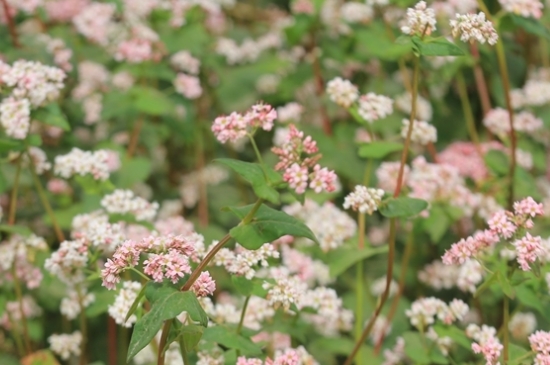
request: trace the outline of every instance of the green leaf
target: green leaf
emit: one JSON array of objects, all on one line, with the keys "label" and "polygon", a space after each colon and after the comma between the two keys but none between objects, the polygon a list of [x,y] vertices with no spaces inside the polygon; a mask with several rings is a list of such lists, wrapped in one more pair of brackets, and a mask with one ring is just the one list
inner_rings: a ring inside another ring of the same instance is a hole
[{"label": "green leaf", "polygon": [[509,364],[511,365],[515,365],[532,364],[532,361],[530,357],[528,358],[524,357],[530,352],[528,350],[522,347],[512,343],[510,343],[508,348],[509,352],[510,361]]},{"label": "green leaf", "polygon": [[466,336],[465,331],[458,328],[454,326],[446,326],[438,324],[433,327],[435,331],[439,337],[448,337],[452,339],[456,343],[465,349],[470,350],[471,348],[471,340]]},{"label": "green leaf", "polygon": [[[318,243],[317,239],[313,233],[306,225],[295,218],[281,211],[275,210],[264,205],[261,205],[252,221],[248,224],[241,224],[230,230],[230,234],[239,244],[248,249],[257,249],[265,243],[269,243],[285,235],[289,235],[308,238]],[[229,210],[242,220],[251,210],[254,205],[250,205],[242,207],[229,207]]]},{"label": "green leaf", "polygon": [[404,197],[400,197],[396,198],[389,198],[383,202],[379,209],[381,214],[386,217],[391,218],[405,218],[414,216],[418,214],[424,210],[428,207],[428,203],[425,201],[420,199]]},{"label": "green leaf", "polygon": [[509,159],[507,155],[503,152],[498,150],[490,150],[484,155],[484,159],[487,166],[495,175],[503,176],[507,174],[509,170]]},{"label": "green leaf", "polygon": [[540,37],[550,40],[550,30],[541,22],[531,17],[528,18],[514,14],[506,14],[512,21],[515,25],[521,28],[527,32]]},{"label": "green leaf", "polygon": [[438,205],[431,206],[429,217],[423,220],[423,224],[424,230],[429,234],[430,238],[433,243],[439,243],[441,239],[447,231],[450,226],[452,222],[446,212],[444,208]]},{"label": "green leaf", "polygon": [[358,153],[360,157],[367,158],[380,159],[393,152],[401,151],[403,148],[403,143],[393,142],[375,141],[370,143],[360,146]]},{"label": "green leaf", "polygon": [[506,266],[503,267],[504,272],[502,271],[498,271],[497,274],[497,278],[502,290],[505,295],[511,299],[515,299],[515,293],[514,289],[511,285],[509,280],[506,275],[505,270],[507,270]]},{"label": "green leaf", "polygon": [[415,46],[418,53],[423,56],[461,56],[465,55],[464,51],[459,47],[453,43],[444,38],[437,38],[425,37],[422,39],[416,36],[412,36],[412,41]]},{"label": "green leaf", "polygon": [[481,294],[494,282],[498,279],[497,274],[497,272],[493,272],[490,276],[486,278],[484,282],[479,286],[473,296],[476,298]]},{"label": "green leaf", "polygon": [[133,187],[137,183],[144,182],[149,176],[151,172],[152,168],[152,163],[149,159],[141,157],[127,158],[126,157],[122,159],[121,166],[120,170],[116,172],[116,177],[115,181],[118,188],[129,188]]},{"label": "green leaf", "polygon": [[385,253],[389,250],[386,244],[385,246],[375,247],[367,247],[361,250],[360,250],[355,247],[347,247],[338,249],[330,253],[329,269],[331,277],[336,277],[342,274],[356,263],[376,255]]},{"label": "green leaf", "polygon": [[210,342],[214,342],[231,349],[239,350],[244,356],[253,356],[260,355],[262,352],[260,348],[250,340],[229,330],[227,327],[218,325],[204,329],[203,340]]},{"label": "green leaf", "polygon": [[180,346],[183,345],[185,350],[187,353],[191,352],[195,350],[203,335],[204,331],[204,327],[195,325],[186,325],[181,328],[179,336],[181,336]]},{"label": "green leaf", "polygon": [[207,326],[208,322],[207,316],[194,294],[188,291],[183,292],[173,287],[160,285],[155,283],[147,283],[145,291],[145,295],[151,302],[151,310],[136,322],[129,345],[127,359],[128,362],[151,341],[161,328],[164,321],[177,317],[181,312],[186,311],[189,316],[192,320],[197,321],[203,326]]},{"label": "green leaf", "polygon": [[524,305],[530,308],[536,309],[540,314],[544,316],[548,316],[548,310],[542,304],[541,298],[539,298],[534,290],[530,287],[524,284],[515,287],[516,294],[519,301]]},{"label": "green leaf", "polygon": [[108,307],[114,303],[117,292],[113,290],[106,290],[104,287],[103,290],[98,291],[94,292],[95,300],[85,309],[86,317],[90,318],[98,316],[108,311]]},{"label": "green leaf", "polygon": [[[21,358],[21,363],[27,365],[58,365],[60,364],[50,350],[40,350],[25,356],[22,360]],[[1,362],[3,365],[7,363]]]},{"label": "green leaf", "polygon": [[4,224],[0,224],[0,232],[5,232],[11,234],[17,234],[21,236],[26,237],[30,236],[33,232],[29,228],[25,226],[21,226]]},{"label": "green leaf", "polygon": [[138,307],[140,303],[142,298],[144,297],[146,288],[148,286],[144,285],[142,287],[128,311],[127,315],[125,316],[124,323],[127,322],[130,317],[134,314]]},{"label": "green leaf", "polygon": [[24,147],[23,141],[4,138],[0,138],[0,153],[5,153],[13,151],[18,151],[23,150],[25,146]]},{"label": "green leaf", "polygon": [[46,106],[37,110],[33,114],[34,119],[42,122],[45,124],[61,128],[65,131],[70,131],[71,129],[70,125],[66,117],[61,110],[58,104],[53,103]]},{"label": "green leaf", "polygon": [[430,364],[431,362],[429,354],[426,351],[419,333],[413,332],[405,332],[402,336],[405,341],[405,354],[416,364]]},{"label": "green leaf", "polygon": [[151,115],[156,116],[164,115],[172,113],[174,106],[171,100],[163,93],[156,89],[143,86],[133,86],[128,93],[133,97],[135,108],[140,112]]},{"label": "green leaf", "polygon": [[230,278],[235,288],[241,295],[246,296],[255,295],[259,297],[265,297],[267,291],[263,287],[263,280],[255,278],[251,280],[246,279],[245,277],[235,275]]},{"label": "green leaf", "polygon": [[[233,159],[217,159],[214,161],[224,165],[230,168],[251,184],[255,193],[258,197],[271,202],[275,204],[279,203],[279,193],[271,185],[272,182],[280,182],[281,178],[279,174],[273,171],[274,175],[270,176],[266,176],[267,172],[267,168],[265,173],[260,164],[245,162]],[[270,181],[267,179],[275,179],[275,181]]]}]

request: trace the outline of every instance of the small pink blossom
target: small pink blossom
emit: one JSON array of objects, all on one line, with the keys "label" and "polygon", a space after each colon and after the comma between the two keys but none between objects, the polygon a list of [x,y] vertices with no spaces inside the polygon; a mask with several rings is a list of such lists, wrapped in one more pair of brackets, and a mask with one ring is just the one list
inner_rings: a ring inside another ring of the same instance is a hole
[{"label": "small pink blossom", "polygon": [[297,194],[304,194],[307,187],[308,175],[308,171],[307,167],[301,166],[294,162],[290,167],[286,169],[283,175],[284,181],[288,182],[290,187],[295,190]]},{"label": "small pink blossom", "polygon": [[194,76],[187,75],[183,73],[178,73],[174,82],[174,86],[177,92],[189,99],[196,99],[201,96],[203,91],[198,77]]},{"label": "small pink blossom", "polygon": [[203,297],[208,296],[213,294],[216,288],[216,285],[209,272],[202,272],[196,281],[192,284],[191,290],[195,293],[197,297]]},{"label": "small pink blossom", "polygon": [[518,202],[515,202],[513,206],[516,214],[521,215],[528,215],[534,217],[537,215],[544,215],[544,209],[542,203],[537,203],[532,197],[528,197]]},{"label": "small pink blossom", "polygon": [[538,257],[544,255],[544,249],[542,245],[540,236],[533,237],[530,233],[526,233],[524,237],[512,243],[516,250],[517,256],[517,260],[520,265],[520,268],[525,271],[529,271],[531,269],[529,264],[535,262]]}]

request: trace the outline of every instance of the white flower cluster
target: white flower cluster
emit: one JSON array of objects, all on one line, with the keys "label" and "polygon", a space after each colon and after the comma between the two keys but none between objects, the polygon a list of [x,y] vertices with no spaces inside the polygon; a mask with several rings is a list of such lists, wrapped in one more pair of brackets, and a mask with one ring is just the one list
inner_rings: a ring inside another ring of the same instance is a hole
[{"label": "white flower cluster", "polygon": [[364,3],[354,2],[345,2],[340,9],[340,15],[343,20],[349,23],[364,23],[368,22],[373,19],[374,11],[372,7]]},{"label": "white flower cluster", "polygon": [[131,281],[125,281],[119,293],[115,298],[114,303],[108,307],[108,314],[114,319],[116,323],[124,327],[129,328],[138,320],[135,314],[131,315],[125,323],[125,319],[132,305],[136,299],[142,287],[139,282]]},{"label": "white flower cluster", "polygon": [[[214,259],[214,264],[218,266],[224,266],[228,272],[235,275],[244,276],[248,279],[252,279],[256,274],[254,267],[259,265],[266,268],[268,265],[267,258],[279,258],[280,254],[272,244],[266,243],[256,250],[248,250],[238,246],[234,251],[226,248],[221,249]],[[213,243],[210,247],[214,247]]]},{"label": "white flower cluster", "polygon": [[326,91],[332,101],[341,106],[345,108],[349,108],[359,97],[359,93],[357,87],[350,82],[349,80],[345,80],[339,77],[337,77],[327,83]]},{"label": "white flower cluster", "polygon": [[303,111],[303,106],[295,102],[291,102],[277,108],[277,121],[281,123],[295,122],[299,122],[301,118],[301,115]]},{"label": "white flower cluster", "polygon": [[182,50],[178,52],[171,56],[170,61],[171,65],[179,71],[194,75],[198,75],[199,73],[201,61],[193,57],[189,51]]},{"label": "white flower cluster", "polygon": [[106,150],[88,151],[84,151],[78,148],[74,147],[68,154],[55,156],[54,167],[54,172],[55,174],[64,178],[69,178],[75,175],[92,175],[93,179],[104,181],[108,179],[110,170],[108,162],[109,158],[109,154]]},{"label": "white flower cluster", "polygon": [[[432,107],[428,100],[418,95],[416,101],[416,118],[421,120],[428,121],[432,120],[433,112]],[[395,99],[395,105],[397,109],[410,116],[411,111],[412,101],[412,96],[410,93],[406,93],[399,96]]]},{"label": "white flower cluster", "polygon": [[515,339],[520,340],[524,340],[537,329],[537,322],[536,318],[534,314],[529,312],[516,312],[510,319],[508,324],[508,328],[511,334]]},{"label": "white flower cluster", "polygon": [[11,97],[9,97],[4,99],[0,105],[0,122],[7,135],[15,139],[25,139],[29,130],[30,124],[30,115],[31,111],[30,107],[30,103],[28,99],[18,99]]},{"label": "white flower cluster", "polygon": [[335,336],[341,331],[350,331],[353,325],[353,312],[344,308],[341,300],[334,289],[323,287],[321,286],[309,291],[303,296],[300,308],[310,307],[318,313],[313,314],[309,313],[301,313],[305,320],[313,324],[316,330],[326,336]]},{"label": "white flower cluster", "polygon": [[195,206],[199,200],[200,190],[200,186],[212,185],[216,185],[226,180],[229,175],[227,170],[215,165],[210,165],[199,171],[195,171],[182,177],[182,183],[180,187],[180,195],[186,208],[191,208]]},{"label": "white flower cluster", "polygon": [[66,76],[64,72],[59,68],[43,65],[41,63],[33,61],[19,60],[14,63],[11,67],[5,63],[1,65],[2,70],[1,79],[2,84],[12,88],[11,95],[17,99],[28,99],[32,107],[38,107],[43,105],[58,98],[60,91],[64,86],[63,81]]},{"label": "white flower cluster", "polygon": [[[319,240],[321,249],[325,252],[335,249],[341,246],[345,240],[351,238],[356,233],[357,227],[355,220],[347,214],[339,209],[333,203],[326,203],[321,206],[310,200],[306,200],[303,206],[297,203],[283,208],[286,213],[294,216],[302,220],[312,231]],[[326,224],[326,222],[331,222],[331,224]]]},{"label": "white flower cluster", "polygon": [[60,311],[67,319],[71,320],[76,318],[80,314],[82,307],[86,308],[95,301],[95,295],[92,293],[81,293],[82,297],[82,303],[80,303],[79,293],[74,289],[70,289],[68,295],[62,299],[60,307]]},{"label": "white flower cluster", "polygon": [[376,94],[371,92],[367,94],[360,97],[358,103],[358,112],[362,118],[371,123],[377,120],[385,118],[393,112],[393,101],[391,98],[381,95]]},{"label": "white flower cluster", "polygon": [[58,277],[62,281],[70,285],[82,282],[85,278],[83,271],[88,262],[88,252],[87,247],[83,241],[79,240],[73,241],[63,241],[60,245],[59,249],[53,253],[44,263],[44,268],[52,274]]},{"label": "white flower cluster", "polygon": [[256,40],[249,38],[245,39],[239,46],[233,39],[225,38],[219,38],[216,48],[216,52],[226,58],[226,62],[230,65],[249,63],[256,61],[262,52],[266,50],[279,48],[282,43],[282,37],[278,32],[274,31],[266,34]]},{"label": "white flower cluster", "polygon": [[427,7],[426,1],[421,1],[416,4],[414,8],[408,8],[407,11],[405,21],[405,25],[401,27],[401,31],[405,34],[412,35],[430,35],[436,28],[436,22],[435,13],[433,9]]},{"label": "white flower cluster", "polygon": [[469,309],[468,305],[462,301],[454,298],[449,305],[439,299],[432,297],[428,297],[417,300],[413,302],[410,309],[406,310],[405,314],[409,318],[412,325],[421,331],[425,331],[430,326],[435,323],[435,319],[437,318],[446,324],[450,324],[455,321],[462,321]]},{"label": "white flower cluster", "polygon": [[136,220],[141,221],[150,221],[154,219],[157,213],[159,206],[156,202],[151,203],[144,199],[135,195],[131,190],[127,190],[117,189],[112,193],[103,197],[101,201],[101,205],[109,214],[131,214],[135,216]]},{"label": "white flower cluster", "polygon": [[[435,143],[437,140],[437,131],[435,127],[427,122],[423,121],[419,121],[415,120],[413,124],[413,128],[411,136],[411,141],[422,145],[426,145],[430,143]],[[401,136],[406,139],[410,128],[410,121],[407,119],[403,119],[402,123]]]},{"label": "white flower cluster", "polygon": [[441,260],[437,260],[427,265],[418,273],[418,277],[421,282],[436,290],[449,289],[453,288],[455,286],[465,292],[475,293],[477,284],[482,282],[484,275],[484,271],[478,261],[469,259],[459,266],[454,266],[444,265]]},{"label": "white flower cluster", "polygon": [[540,77],[543,75],[534,75],[530,75],[529,78],[522,89],[514,89],[511,93],[513,109],[518,109],[524,107],[528,107],[532,106],[536,107],[543,106],[550,103],[550,81],[543,79],[536,79],[536,77]]},{"label": "white flower cluster", "polygon": [[306,284],[296,276],[292,276],[283,268],[273,268],[270,270],[271,276],[275,282],[274,284],[266,281],[263,285],[264,289],[268,290],[266,299],[268,300],[269,305],[276,309],[282,307],[284,311],[292,313],[290,309],[291,305],[293,304],[300,308],[302,307],[302,302],[307,291],[307,284]]},{"label": "white flower cluster", "polygon": [[504,11],[517,14],[524,17],[532,17],[538,19],[542,16],[542,12],[544,5],[540,0],[498,0]]},{"label": "white flower cluster", "polygon": [[351,209],[355,211],[358,211],[363,214],[368,213],[366,214],[372,215],[374,211],[377,211],[381,203],[382,199],[384,195],[384,190],[380,189],[372,188],[368,188],[364,186],[357,185],[353,191],[345,197],[344,203],[343,205],[344,209]]},{"label": "white flower cluster", "polygon": [[498,35],[492,23],[485,18],[485,15],[482,11],[477,14],[456,14],[456,18],[450,21],[452,35],[455,37],[460,36],[460,39],[464,42],[468,42],[472,43],[476,41],[482,44],[486,42],[491,45],[495,45],[498,40]]},{"label": "white flower cluster", "polygon": [[[483,119],[483,124],[493,133],[499,136],[505,136],[510,130],[509,114],[507,110],[499,107],[491,110]],[[531,135],[540,130],[543,126],[543,121],[530,112],[527,111],[523,111],[514,115],[514,129],[519,132],[523,132]]]},{"label": "white flower cluster", "polygon": [[50,349],[56,354],[60,356],[62,360],[67,360],[73,355],[77,356],[80,355],[80,344],[82,340],[82,335],[80,331],[76,331],[71,334],[54,334],[47,338],[50,345]]},{"label": "white flower cluster", "polygon": [[107,252],[113,252],[117,246],[121,244],[126,239],[122,225],[117,223],[113,224],[109,223],[109,217],[100,211],[78,215],[73,218],[72,225],[72,237],[86,240],[86,242],[100,250]]}]

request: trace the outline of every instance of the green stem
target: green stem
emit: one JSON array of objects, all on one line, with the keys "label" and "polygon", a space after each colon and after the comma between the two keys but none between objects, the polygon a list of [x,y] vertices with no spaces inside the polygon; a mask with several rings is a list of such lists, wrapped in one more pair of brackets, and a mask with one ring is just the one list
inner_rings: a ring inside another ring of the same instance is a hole
[{"label": "green stem", "polygon": [[9,211],[8,222],[9,225],[13,225],[15,222],[16,214],[17,198],[20,176],[22,165],[22,156],[19,156],[17,160],[17,164],[15,177],[10,199]]},{"label": "green stem", "polygon": [[[363,313],[364,305],[363,301],[364,297],[364,267],[363,260],[359,260],[357,264],[356,289],[356,299],[355,340],[359,342],[363,328],[364,317]],[[360,213],[358,217],[358,228],[359,232],[358,239],[358,250],[360,251],[364,249],[365,233],[365,214]],[[360,355],[356,362],[357,365],[361,365],[363,362],[363,356]]]},{"label": "green stem", "polygon": [[172,320],[167,320],[166,322],[165,320],[163,327],[161,337],[158,348],[157,361],[157,365],[164,365],[165,355],[165,350],[167,340],[170,330],[172,324]]},{"label": "green stem", "polygon": [[84,298],[81,289],[77,284],[76,288],[78,297],[78,302],[80,309],[79,319],[80,325],[80,331],[82,336],[82,340],[80,345],[81,349],[79,365],[87,365],[87,325],[87,321],[84,303]]},{"label": "green stem", "polygon": [[390,230],[388,259],[386,281],[386,286],[374,313],[360,337],[356,342],[352,351],[344,363],[344,365],[351,365],[361,346],[367,338],[373,328],[374,324],[380,313],[389,295],[393,269],[393,265],[395,253],[396,224],[395,217],[390,220]]},{"label": "green stem", "polygon": [[509,354],[508,349],[509,351],[509,332],[508,328],[509,318],[509,299],[505,294],[504,298],[503,307],[503,364],[508,364]]},{"label": "green stem", "polygon": [[[193,284],[197,279],[208,264],[225,244],[227,244],[232,238],[229,233],[223,237],[205,257],[201,262],[195,269],[191,274],[189,278],[181,289],[181,291],[186,291],[190,289]],[[243,219],[238,225],[245,225],[249,223],[257,212],[263,203],[263,199],[259,199],[255,204],[251,210]]]},{"label": "green stem", "polygon": [[402,186],[403,182],[404,171],[407,159],[412,133],[414,126],[414,121],[416,117],[417,107],[418,84],[420,64],[420,60],[419,57],[415,57],[414,61],[413,82],[412,93],[411,112],[409,120],[409,127],[402,154],[401,158],[400,169],[399,169],[396,187],[394,194],[394,197],[398,197],[401,191]]},{"label": "green stem", "polygon": [[[21,318],[21,325],[23,329],[23,337],[25,348],[25,353],[30,354],[32,350],[30,339],[28,331],[28,325],[24,310],[23,301],[23,297],[21,287],[17,275],[15,264],[12,267],[12,274],[15,292],[17,300],[19,305],[19,309]],[[14,327],[18,325],[17,323],[12,323]]]},{"label": "green stem", "polygon": [[240,333],[242,329],[248,304],[251,297],[250,295],[246,297],[241,313],[240,319],[236,332],[237,335],[240,334]]},{"label": "green stem", "polygon": [[[254,139],[252,134],[247,134],[250,140],[254,150],[259,163],[261,164],[262,168],[263,170],[264,168],[264,163],[260,152]],[[264,172],[265,174],[265,169]]]},{"label": "green stem", "polygon": [[151,279],[141,272],[133,267],[130,267],[129,269],[134,272],[138,274],[139,276],[147,281],[150,281]]},{"label": "green stem", "polygon": [[[405,249],[402,259],[400,275],[399,280],[398,287],[398,291],[392,300],[391,306],[387,316],[386,325],[386,329],[381,333],[386,333],[387,327],[391,324],[394,317],[397,312],[399,301],[404,291],[406,275],[408,266],[412,252],[413,247],[414,243],[414,235],[412,230],[410,231],[406,242]],[[379,353],[383,344],[384,336],[381,336],[378,341],[374,350],[375,356]]]},{"label": "green stem", "polygon": [[65,237],[58,223],[52,208],[50,204],[36,172],[32,157],[27,149],[27,155],[29,159],[30,163],[30,168],[34,183],[42,203],[51,221],[57,238],[59,242],[65,241]]},{"label": "green stem", "polygon": [[[509,114],[510,136],[510,161],[509,180],[508,203],[508,208],[512,208],[514,200],[514,181],[516,165],[517,136],[514,127],[514,112],[511,100],[511,89],[506,60],[503,42],[500,36],[495,47],[499,66],[499,70],[502,80],[506,105],[507,110]],[[478,4],[481,10],[485,12],[488,20],[492,21],[497,27],[497,25],[490,14],[483,0],[478,0]]]},{"label": "green stem", "polygon": [[17,328],[16,323],[11,314],[9,311],[6,311],[7,317],[8,315],[9,322],[12,326],[13,336],[17,349],[18,353],[22,359],[26,354],[26,352],[20,334]]},{"label": "green stem", "polygon": [[458,91],[462,106],[467,128],[471,138],[477,149],[479,153],[481,153],[480,146],[480,140],[476,128],[475,123],[474,116],[468,96],[467,92],[466,85],[463,75],[460,70],[456,75],[456,80]]}]

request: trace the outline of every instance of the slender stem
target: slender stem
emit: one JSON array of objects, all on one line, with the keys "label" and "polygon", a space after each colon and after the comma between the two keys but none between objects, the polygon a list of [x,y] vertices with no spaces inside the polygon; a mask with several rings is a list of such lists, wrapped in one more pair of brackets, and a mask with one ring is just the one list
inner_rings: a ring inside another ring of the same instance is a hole
[{"label": "slender stem", "polygon": [[[356,289],[356,299],[355,340],[359,341],[363,329],[364,321],[363,311],[364,307],[363,298],[364,300],[364,265],[363,260],[359,260],[357,264]],[[366,219],[365,214],[359,212],[358,221],[358,250],[360,251],[364,249],[365,243],[365,223]],[[363,358],[360,354],[355,364],[359,365],[363,363]]]},{"label": "slender stem", "polygon": [[164,365],[165,355],[165,350],[167,340],[170,330],[172,324],[172,320],[167,320],[166,322],[165,320],[163,327],[161,337],[158,348],[157,361],[157,365]]},{"label": "slender stem", "polygon": [[36,172],[32,157],[27,150],[27,155],[31,164],[30,168],[34,183],[42,203],[51,221],[57,238],[59,242],[65,241],[65,237],[58,223],[52,208],[50,204]]},{"label": "slender stem", "polygon": [[17,198],[20,176],[22,165],[22,156],[19,156],[17,160],[16,174],[15,174],[13,187],[11,193],[9,208],[8,224],[12,226],[15,222],[16,214]]},{"label": "slender stem", "polygon": [[503,364],[507,364],[508,363],[509,355],[508,348],[509,350],[509,332],[508,328],[509,318],[509,299],[505,294],[504,298],[503,307],[503,326],[502,324],[503,332]]},{"label": "slender stem", "polygon": [[482,111],[484,117],[491,109],[491,103],[488,89],[486,81],[484,76],[483,71],[480,65],[480,57],[478,48],[476,43],[471,43],[470,46],[471,53],[476,61],[474,65],[474,74],[476,86],[481,103]]},{"label": "slender stem", "polygon": [[[262,169],[264,169],[264,163],[261,154],[255,141],[252,134],[248,134],[248,136],[251,142],[252,146],[254,150],[259,163],[261,164]],[[264,172],[265,174],[265,169]]]},{"label": "slender stem", "polygon": [[468,96],[467,92],[466,85],[462,72],[458,71],[456,75],[456,80],[458,91],[462,106],[465,119],[466,119],[466,124],[470,137],[474,144],[479,155],[482,156],[480,145],[480,140],[476,129],[474,117],[470,102]]},{"label": "slender stem", "polygon": [[[185,291],[189,290],[193,284],[197,279],[208,264],[221,249],[226,244],[230,241],[232,237],[228,233],[213,247],[201,262],[195,269],[191,274],[189,278],[184,285],[180,290]],[[239,225],[244,225],[250,223],[256,213],[262,204],[264,199],[259,199],[255,204],[249,213],[243,219]]]},{"label": "slender stem", "polygon": [[7,0],[0,0],[2,4],[3,9],[8,25],[10,36],[12,40],[12,42],[15,48],[20,48],[20,44],[18,38],[18,36],[14,20],[11,14],[11,13]]},{"label": "slender stem", "polygon": [[[118,361],[117,346],[118,341],[117,338],[117,328],[116,323],[112,317],[108,315],[107,322],[107,336],[108,344],[107,342],[108,358],[108,365],[117,365]],[[126,343],[122,343],[121,349],[128,345]]]},{"label": "slender stem", "polygon": [[428,142],[428,144],[426,146],[431,157],[434,163],[437,163],[438,161],[437,151],[433,142]]},{"label": "slender stem", "polygon": [[130,158],[134,155],[137,148],[138,143],[140,134],[144,123],[144,119],[143,118],[139,118],[135,124],[134,124],[127,149],[126,155]]},{"label": "slender stem", "polygon": [[21,358],[23,358],[26,354],[26,352],[19,331],[16,326],[16,323],[12,315],[9,311],[5,311],[8,317],[9,322],[12,326],[13,334],[13,338],[15,342],[17,348],[17,352],[18,352]]},{"label": "slender stem", "polygon": [[[14,263],[12,267],[12,274],[15,292],[17,300],[19,305],[19,309],[21,318],[21,323],[23,330],[23,337],[25,348],[25,353],[30,354],[32,350],[30,339],[28,331],[28,325],[24,310],[22,290],[20,284],[17,274],[16,268]],[[18,325],[17,323],[13,323],[14,327]]]},{"label": "slender stem", "polygon": [[[510,152],[509,189],[508,194],[508,207],[512,209],[514,198],[514,181],[516,165],[517,136],[514,127],[514,113],[511,101],[511,94],[510,96],[511,89],[508,72],[503,42],[500,36],[499,39],[495,47],[499,66],[499,70],[501,75],[504,91],[506,106],[509,115],[510,133],[510,143],[511,141]],[[478,4],[481,10],[486,13],[487,19],[495,23],[483,0],[478,0]]]},{"label": "slender stem", "polygon": [[[398,291],[392,300],[391,306],[388,314],[385,327],[387,328],[381,333],[386,333],[387,329],[392,322],[394,317],[397,312],[399,301],[404,291],[406,275],[414,243],[414,236],[412,230],[411,231],[406,242],[405,249],[402,259],[400,274],[398,286]],[[384,341],[384,336],[380,336],[374,350],[374,354],[378,355],[381,349],[382,345]]]},{"label": "slender stem", "polygon": [[78,302],[80,309],[79,319],[80,327],[80,331],[82,336],[82,340],[80,346],[81,353],[80,354],[80,358],[79,365],[87,365],[87,341],[88,343],[87,336],[87,321],[84,303],[84,297],[82,293],[81,289],[77,284],[76,288],[78,297]]},{"label": "slender stem", "polygon": [[205,167],[204,144],[204,138],[202,130],[199,125],[197,136],[196,151],[197,159],[196,163],[197,165],[197,169],[201,175],[201,182],[199,185],[199,193],[198,210],[199,222],[202,227],[207,227],[209,222],[208,205],[208,197],[207,193],[206,184],[202,179],[202,175],[204,172]]},{"label": "slender stem", "polygon": [[248,296],[247,296],[244,302],[238,326],[236,330],[236,334],[239,335],[242,329],[248,304],[251,297],[250,295]]},{"label": "slender stem", "polygon": [[417,103],[418,86],[419,70],[420,66],[419,57],[415,57],[414,64],[413,81],[411,109],[411,112],[409,120],[409,128],[405,142],[404,148],[402,154],[401,160],[394,197],[396,197],[400,194],[403,182],[404,170],[410,145],[411,138],[414,125],[414,121],[416,117]]},{"label": "slender stem", "polygon": [[393,264],[395,253],[396,220],[393,217],[390,221],[390,230],[388,260],[388,269],[386,279],[386,286],[373,315],[370,319],[367,325],[358,341],[356,341],[354,348],[344,363],[344,365],[351,365],[361,346],[370,333],[374,325],[375,321],[378,317],[389,295],[393,269]]}]

